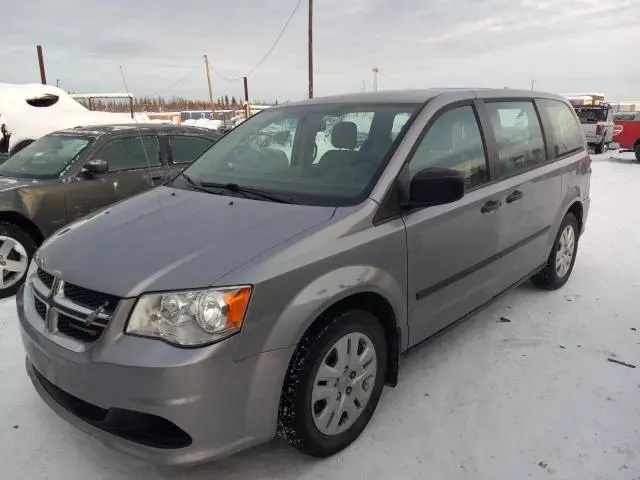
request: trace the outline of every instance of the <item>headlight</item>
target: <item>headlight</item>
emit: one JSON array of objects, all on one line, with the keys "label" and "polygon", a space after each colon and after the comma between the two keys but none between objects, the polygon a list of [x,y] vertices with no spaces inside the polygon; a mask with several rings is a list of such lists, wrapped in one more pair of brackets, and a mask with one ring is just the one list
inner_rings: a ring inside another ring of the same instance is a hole
[{"label": "headlight", "polygon": [[220,340],[237,332],[241,329],[251,293],[251,287],[238,287],[162,293],[142,295],[137,302],[126,328],[126,333],[142,336],[160,338],[172,343],[183,346],[196,346]]}]

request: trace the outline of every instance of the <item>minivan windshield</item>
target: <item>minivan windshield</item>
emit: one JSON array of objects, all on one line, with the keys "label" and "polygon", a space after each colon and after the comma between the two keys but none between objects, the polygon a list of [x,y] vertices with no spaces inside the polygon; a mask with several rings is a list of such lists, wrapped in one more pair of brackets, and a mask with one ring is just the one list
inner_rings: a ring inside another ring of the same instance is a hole
[{"label": "minivan windshield", "polygon": [[0,167],[0,175],[21,178],[57,178],[92,141],[92,137],[53,134],[40,138],[7,159]]},{"label": "minivan windshield", "polygon": [[230,195],[251,190],[299,204],[334,206],[359,204],[368,195],[384,167],[394,145],[394,140],[406,126],[410,118],[420,108],[418,104],[356,104],[325,104],[292,106],[265,110],[251,118],[230,132],[185,170],[183,175],[174,181],[175,186],[209,187],[212,193]]}]

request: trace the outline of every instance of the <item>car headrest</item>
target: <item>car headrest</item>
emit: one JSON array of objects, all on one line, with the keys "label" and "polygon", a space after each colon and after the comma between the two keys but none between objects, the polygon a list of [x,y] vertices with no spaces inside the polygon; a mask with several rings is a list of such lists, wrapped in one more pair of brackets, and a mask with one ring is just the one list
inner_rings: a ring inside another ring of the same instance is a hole
[{"label": "car headrest", "polygon": [[333,127],[331,137],[331,143],[336,148],[354,149],[357,144],[357,127],[355,123],[351,122],[340,122]]}]

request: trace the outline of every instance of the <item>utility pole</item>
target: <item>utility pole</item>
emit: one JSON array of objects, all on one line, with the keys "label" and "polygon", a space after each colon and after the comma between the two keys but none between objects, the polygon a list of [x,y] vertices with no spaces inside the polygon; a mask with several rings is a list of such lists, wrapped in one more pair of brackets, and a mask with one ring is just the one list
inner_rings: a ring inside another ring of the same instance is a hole
[{"label": "utility pole", "polygon": [[245,107],[245,116],[247,120],[249,118],[251,113],[250,108],[249,100],[248,85],[248,79],[247,77],[243,77],[244,83]]},{"label": "utility pole", "polygon": [[534,90],[534,84],[536,83],[535,79],[531,79],[531,90]]},{"label": "utility pole", "polygon": [[42,47],[41,45],[37,45],[37,52],[39,67],[41,82],[44,85],[46,85],[46,78],[44,62]]},{"label": "utility pole", "polygon": [[205,53],[204,58],[208,86],[208,90],[210,99],[212,115],[215,111],[215,106],[212,93],[211,78],[209,64],[207,55]]},{"label": "utility pole", "polygon": [[376,92],[378,91],[378,77],[379,69],[378,67],[374,67],[372,70],[373,74],[373,91]]},{"label": "utility pole", "polygon": [[313,77],[313,0],[309,0],[308,15],[308,66],[308,95],[311,100],[314,96]]}]

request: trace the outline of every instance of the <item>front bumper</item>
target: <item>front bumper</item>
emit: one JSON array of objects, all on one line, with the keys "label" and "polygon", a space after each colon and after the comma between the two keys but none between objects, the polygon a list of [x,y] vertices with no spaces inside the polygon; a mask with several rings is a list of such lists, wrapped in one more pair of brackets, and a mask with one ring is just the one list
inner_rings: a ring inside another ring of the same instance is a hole
[{"label": "front bumper", "polygon": [[[73,351],[58,344],[43,334],[37,323],[42,321],[35,311],[28,281],[18,292],[17,303],[21,334],[27,357],[27,371],[37,391],[50,407],[69,422],[114,448],[151,462],[172,465],[186,465],[217,459],[270,439],[275,435],[280,391],[292,350],[286,349],[264,353],[241,361],[233,360],[240,339],[238,335],[211,346],[195,349],[178,348],[157,340],[129,336],[122,333],[133,301],[123,299],[105,333],[84,351]],[[108,417],[129,418],[158,419],[159,423],[145,422],[143,436],[121,431],[122,421],[110,424],[98,418],[101,413],[109,413]],[[161,430],[165,438],[159,444],[153,434]],[[177,437],[174,443],[165,439],[173,434]]]}]

